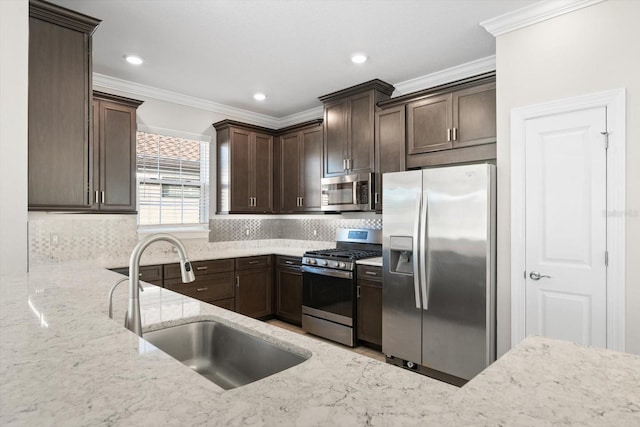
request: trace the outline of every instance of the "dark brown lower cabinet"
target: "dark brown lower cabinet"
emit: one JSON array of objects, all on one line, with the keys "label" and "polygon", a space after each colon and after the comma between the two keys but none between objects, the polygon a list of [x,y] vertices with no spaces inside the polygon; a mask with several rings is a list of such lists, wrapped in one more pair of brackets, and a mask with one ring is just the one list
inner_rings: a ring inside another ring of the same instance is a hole
[{"label": "dark brown lower cabinet", "polygon": [[[139,278],[143,281],[161,287],[163,286],[163,265],[151,265],[147,266],[139,266]],[[123,267],[121,268],[116,268],[112,269],[112,271],[128,276],[129,274],[129,267]]]},{"label": "dark brown lower cabinet", "polygon": [[301,258],[297,257],[290,257],[278,256],[276,275],[276,316],[280,319],[297,325],[301,325],[302,315],[302,273],[300,268],[301,262]]},{"label": "dark brown lower cabinet", "polygon": [[168,264],[164,266],[164,287],[168,289],[199,300],[232,310],[233,310],[235,305],[234,272],[234,259],[222,259],[218,260],[196,261],[191,263],[196,277],[196,281],[189,283],[182,283],[180,272],[179,264]]},{"label": "dark brown lower cabinet", "polygon": [[271,262],[271,255],[261,256],[241,258],[237,258],[235,262],[236,270],[235,279],[236,283],[235,298],[235,311],[239,313],[250,317],[259,318],[270,316],[273,314],[272,300],[273,288],[273,284]]},{"label": "dark brown lower cabinet", "polygon": [[368,266],[358,266],[357,287],[357,328],[356,335],[358,340],[367,342],[376,346],[381,346],[382,340],[382,270],[380,267]]}]

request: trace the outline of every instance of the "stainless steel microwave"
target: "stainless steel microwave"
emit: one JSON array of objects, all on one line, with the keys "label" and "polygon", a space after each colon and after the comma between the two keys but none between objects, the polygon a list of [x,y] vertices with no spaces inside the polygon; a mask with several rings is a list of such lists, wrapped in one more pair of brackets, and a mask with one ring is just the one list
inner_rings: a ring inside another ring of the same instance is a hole
[{"label": "stainless steel microwave", "polygon": [[375,174],[371,173],[355,174],[326,178],[321,179],[321,209],[324,211],[367,211],[375,209],[373,193],[375,190],[374,180]]}]

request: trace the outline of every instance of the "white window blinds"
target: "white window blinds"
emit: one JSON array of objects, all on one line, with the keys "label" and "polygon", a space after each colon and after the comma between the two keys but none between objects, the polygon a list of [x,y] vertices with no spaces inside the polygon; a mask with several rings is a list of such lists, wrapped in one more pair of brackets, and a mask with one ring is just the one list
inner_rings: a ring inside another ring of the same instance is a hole
[{"label": "white window blinds", "polygon": [[138,221],[139,225],[195,224],[208,222],[209,200],[209,142],[186,139],[144,132],[137,132],[137,169],[138,191]]}]

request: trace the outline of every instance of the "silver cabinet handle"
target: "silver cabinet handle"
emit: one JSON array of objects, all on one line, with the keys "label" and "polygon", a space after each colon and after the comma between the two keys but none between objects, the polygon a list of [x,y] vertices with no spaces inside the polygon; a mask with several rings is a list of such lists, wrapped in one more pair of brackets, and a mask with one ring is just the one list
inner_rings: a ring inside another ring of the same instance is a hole
[{"label": "silver cabinet handle", "polygon": [[343,159],[343,170],[347,170],[346,159]]},{"label": "silver cabinet handle", "polygon": [[205,288],[199,288],[195,289],[197,290],[197,292],[207,291],[208,289],[208,287],[203,287]]},{"label": "silver cabinet handle", "polygon": [[378,273],[373,271],[365,271],[366,276],[367,275],[374,276],[378,276]]},{"label": "silver cabinet handle", "polygon": [[239,287],[240,281],[240,280],[239,276],[236,276],[236,287]]},{"label": "silver cabinet handle", "polygon": [[206,270],[209,268],[206,266],[199,266],[195,268],[197,269],[195,270],[200,271]]},{"label": "silver cabinet handle", "polygon": [[351,158],[347,159],[347,169],[350,170],[351,170],[352,166],[351,165],[351,159],[349,159]]},{"label": "silver cabinet handle", "polygon": [[104,204],[105,202],[105,191],[101,191],[101,203]]},{"label": "silver cabinet handle", "polygon": [[547,275],[542,275],[538,272],[533,271],[535,272],[530,272],[530,273],[529,277],[533,280],[539,280],[542,278],[551,278],[551,276]]},{"label": "silver cabinet handle", "polygon": [[451,129],[449,128],[447,128],[447,142],[450,142],[451,140]]},{"label": "silver cabinet handle", "polygon": [[292,265],[294,264],[293,261],[287,261],[289,260],[285,261],[285,264]]},{"label": "silver cabinet handle", "polygon": [[96,190],[95,193],[95,203],[99,203],[99,191]]},{"label": "silver cabinet handle", "polygon": [[458,132],[457,128],[454,127],[453,130],[453,141],[456,141],[457,139],[457,130]]},{"label": "silver cabinet handle", "polygon": [[303,197],[298,198],[300,199],[300,205],[298,206],[302,207],[304,205],[303,202]]},{"label": "silver cabinet handle", "polygon": [[359,286],[357,286],[357,298],[360,298],[361,296],[361,287]]},{"label": "silver cabinet handle", "polygon": [[374,196],[374,203],[377,204],[379,203],[379,194],[377,191]]}]

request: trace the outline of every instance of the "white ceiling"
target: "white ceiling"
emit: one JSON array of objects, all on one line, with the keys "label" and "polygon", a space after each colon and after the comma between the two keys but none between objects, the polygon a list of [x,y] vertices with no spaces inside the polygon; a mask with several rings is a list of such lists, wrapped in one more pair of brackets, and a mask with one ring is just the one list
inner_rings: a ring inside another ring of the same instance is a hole
[{"label": "white ceiling", "polygon": [[[536,0],[51,0],[55,3],[103,20],[94,35],[94,72],[279,118],[320,106],[316,97],[376,78],[394,84],[495,54],[495,40],[478,23],[533,3]],[[369,60],[361,66],[350,63],[350,54],[361,51],[368,53]],[[142,66],[134,67],[124,61],[123,54],[138,54],[146,60]],[[264,102],[253,101],[252,94],[258,91],[266,93],[268,97]]]}]

